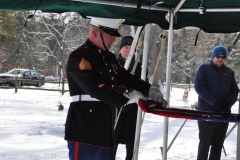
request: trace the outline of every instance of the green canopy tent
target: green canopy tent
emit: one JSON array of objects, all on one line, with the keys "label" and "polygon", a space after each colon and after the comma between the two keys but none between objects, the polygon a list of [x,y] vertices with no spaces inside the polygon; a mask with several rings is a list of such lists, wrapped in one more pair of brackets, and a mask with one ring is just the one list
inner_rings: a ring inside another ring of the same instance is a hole
[{"label": "green canopy tent", "polygon": [[[44,12],[51,12],[60,13],[72,11],[80,13],[82,17],[91,16],[113,18],[122,18],[127,20],[123,24],[141,26],[150,23],[156,23],[163,29],[169,29],[169,22],[164,18],[170,9],[175,9],[178,4],[179,4],[180,0],[110,0],[103,0],[105,1],[97,0],[16,0],[0,0],[0,10],[26,10],[24,11],[35,10],[38,6],[38,9]],[[240,7],[240,1],[238,0],[186,0],[179,11],[175,16],[173,29],[178,29],[189,26],[201,28],[206,32],[213,33],[227,33],[238,32],[240,29],[240,22],[238,18]],[[207,10],[205,14],[199,14],[199,7],[203,7]]]},{"label": "green canopy tent", "polygon": [[[240,14],[240,0],[164,0],[103,0],[105,1],[99,0],[0,0],[0,10],[23,10],[27,11],[40,10],[44,12],[51,12],[60,13],[72,11],[80,13],[82,17],[91,16],[109,18],[121,18],[125,19],[124,24],[139,26],[142,26],[151,23],[157,24],[163,29],[169,30],[168,35],[167,71],[166,74],[166,98],[169,102],[170,88],[170,73],[171,63],[173,30],[191,26],[200,28],[206,32],[211,33],[231,33],[240,31],[240,22],[238,17]],[[163,159],[167,160],[168,118],[165,118],[164,124],[163,145]],[[236,159],[240,160],[240,138],[238,138],[237,153]],[[137,156],[133,157],[136,160]],[[138,115],[141,115],[140,111]]]}]

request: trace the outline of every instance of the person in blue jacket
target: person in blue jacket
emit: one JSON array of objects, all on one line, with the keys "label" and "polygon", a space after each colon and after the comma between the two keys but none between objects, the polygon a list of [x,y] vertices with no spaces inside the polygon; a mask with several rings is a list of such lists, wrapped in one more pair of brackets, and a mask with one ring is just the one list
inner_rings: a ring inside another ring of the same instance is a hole
[{"label": "person in blue jacket", "polygon": [[[213,49],[212,54],[212,61],[202,64],[198,69],[196,73],[194,83],[195,89],[198,94],[198,109],[201,111],[207,111],[220,112],[231,113],[231,108],[237,100],[238,94],[238,87],[235,78],[233,70],[229,68],[224,64],[226,60],[227,56],[227,49],[223,46],[218,46]],[[199,140],[197,160],[207,160],[210,146],[211,148],[209,156],[209,160],[220,160],[221,156],[221,152],[228,127],[228,123],[226,122],[198,121],[199,135]]]}]

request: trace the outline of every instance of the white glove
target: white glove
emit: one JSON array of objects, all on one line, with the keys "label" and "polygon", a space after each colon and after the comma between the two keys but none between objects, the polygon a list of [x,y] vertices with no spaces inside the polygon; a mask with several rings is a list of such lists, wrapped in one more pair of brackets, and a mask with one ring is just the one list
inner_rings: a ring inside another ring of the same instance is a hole
[{"label": "white glove", "polygon": [[148,100],[147,98],[143,96],[141,92],[134,90],[128,93],[123,93],[124,96],[128,98],[129,98],[129,101],[125,104],[127,105],[133,103],[138,103],[139,99]]},{"label": "white glove", "polygon": [[149,93],[149,97],[155,101],[162,103],[163,106],[165,106],[169,103],[164,99],[163,95],[160,91],[158,86],[150,86]]}]

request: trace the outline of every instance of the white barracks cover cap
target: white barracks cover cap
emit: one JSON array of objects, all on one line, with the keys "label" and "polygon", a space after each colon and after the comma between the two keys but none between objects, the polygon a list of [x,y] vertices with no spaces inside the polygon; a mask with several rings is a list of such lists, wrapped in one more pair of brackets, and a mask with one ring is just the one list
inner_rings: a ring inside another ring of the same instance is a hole
[{"label": "white barracks cover cap", "polygon": [[121,36],[118,31],[119,25],[120,25],[126,20],[122,19],[117,19],[105,18],[93,17],[87,16],[87,18],[91,18],[90,24],[101,29],[106,33],[113,36],[119,37]]}]

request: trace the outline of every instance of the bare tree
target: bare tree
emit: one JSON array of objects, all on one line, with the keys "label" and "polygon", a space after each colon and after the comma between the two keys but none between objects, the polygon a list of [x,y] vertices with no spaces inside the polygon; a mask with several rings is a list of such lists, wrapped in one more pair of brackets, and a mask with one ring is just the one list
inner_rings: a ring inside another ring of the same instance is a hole
[{"label": "bare tree", "polygon": [[[88,32],[89,24],[88,20],[83,19],[78,13],[68,12],[69,13],[59,14],[52,13],[44,14],[37,14],[34,19],[34,24],[31,20],[31,25],[39,24],[33,28],[25,28],[24,34],[31,35],[33,44],[31,46],[32,56],[36,58],[43,63],[51,61],[52,66],[57,65],[57,69],[59,66],[60,76],[63,77],[64,75],[64,70],[69,53],[70,53],[79,46],[86,40]],[[27,43],[26,46],[30,46]]]}]

